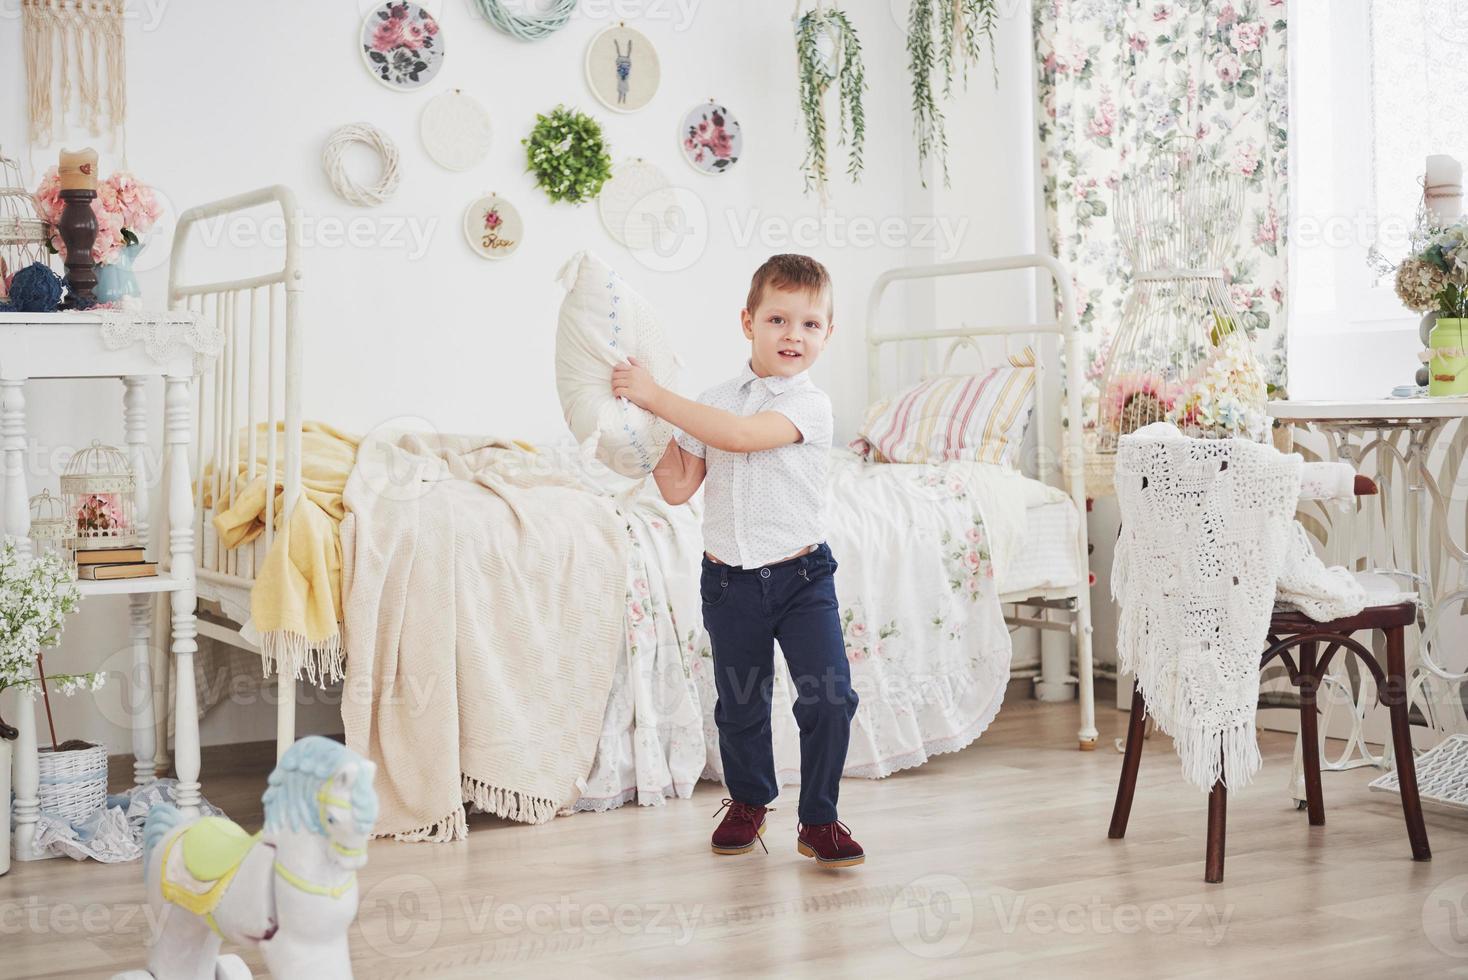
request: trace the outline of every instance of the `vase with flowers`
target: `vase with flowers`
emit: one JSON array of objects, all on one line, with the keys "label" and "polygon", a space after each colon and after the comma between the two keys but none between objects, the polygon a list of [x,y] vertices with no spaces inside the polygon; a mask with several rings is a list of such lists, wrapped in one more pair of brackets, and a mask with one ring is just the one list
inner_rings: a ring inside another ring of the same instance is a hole
[{"label": "vase with flowers", "polygon": [[[105,803],[106,749],[76,740],[58,743],[50,701],[51,691],[66,696],[82,691],[94,691],[103,684],[105,673],[45,674],[43,650],[58,644],[65,618],[77,608],[79,594],[71,566],[55,553],[33,555],[20,551],[11,539],[0,545],[0,693],[13,688],[22,697],[42,697],[52,746],[42,752],[42,770],[64,770],[68,778],[46,781],[60,796],[42,794],[41,809],[71,817],[83,793],[89,802],[95,800],[97,779],[101,780],[101,799]],[[0,752],[8,757],[19,730],[0,719]],[[8,837],[9,805],[3,808],[3,837]]]},{"label": "vase with flowers", "polygon": [[[140,297],[140,290],[133,269],[133,263],[144,246],[146,237],[161,217],[163,210],[153,189],[127,171],[116,171],[98,184],[96,197],[90,204],[98,226],[92,257],[99,267],[96,299],[103,303],[119,303],[130,297]],[[43,178],[34,195],[38,214],[55,228],[65,203],[60,198],[60,179],[56,168],[51,168]],[[54,231],[49,244],[53,252],[65,257],[65,245]]]},{"label": "vase with flowers", "polygon": [[1431,228],[1414,241],[1413,251],[1395,268],[1395,290],[1400,300],[1410,309],[1422,313],[1425,348],[1419,357],[1426,366],[1426,383],[1431,396],[1468,395],[1468,221],[1460,221],[1445,227]]}]

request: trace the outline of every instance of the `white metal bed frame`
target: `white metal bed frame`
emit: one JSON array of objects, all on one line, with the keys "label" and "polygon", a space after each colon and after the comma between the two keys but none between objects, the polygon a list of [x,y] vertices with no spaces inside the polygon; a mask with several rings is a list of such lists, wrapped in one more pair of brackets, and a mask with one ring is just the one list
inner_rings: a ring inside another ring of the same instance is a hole
[{"label": "white metal bed frame", "polygon": [[[267,441],[264,473],[283,467],[283,512],[289,514],[301,490],[302,277],[299,214],[293,192],[278,184],[189,209],[178,220],[173,242],[168,290],[169,308],[190,310],[217,322],[223,331],[223,347],[213,366],[197,383],[194,482],[197,550],[196,593],[199,600],[219,602],[228,595],[238,601],[254,584],[259,560],[274,539],[275,495],[266,495],[264,537],[257,548],[224,549],[213,526],[214,507],[204,508],[205,495],[215,505],[257,474],[257,425],[264,423],[268,433],[283,425],[279,461],[275,438]],[[284,232],[280,269],[244,279],[185,282],[184,269],[189,232],[203,221],[225,222],[242,212],[276,206]],[[277,756],[295,740],[295,680],[278,670]],[[207,611],[198,618],[198,633],[260,655],[261,649],[241,635],[241,625]],[[246,431],[243,462],[238,433]]]},{"label": "white metal bed frame", "polygon": [[[915,342],[922,344],[924,377],[931,377],[932,341],[947,342],[939,373],[947,374],[954,355],[966,347],[985,358],[976,338],[1028,338],[1038,354],[1035,412],[1031,425],[1037,437],[1037,479],[1063,487],[1079,513],[1079,531],[1076,546],[1080,581],[1071,587],[1030,590],[1000,596],[1001,603],[1015,608],[1005,621],[1014,626],[1064,632],[1075,640],[1076,677],[1056,676],[1068,672],[1068,656],[1062,669],[1042,656],[1042,681],[1050,685],[1077,684],[1080,707],[1079,748],[1092,751],[1096,744],[1092,639],[1081,397],[1083,353],[1074,317],[1074,300],[1069,271],[1057,260],[1047,255],[1024,255],[983,260],[903,267],[880,274],[871,291],[867,309],[868,401],[875,399],[881,391],[882,350],[885,346]],[[956,328],[885,332],[877,329],[883,297],[890,285],[901,281],[928,280],[1025,270],[1048,272],[1059,300],[1056,320],[1017,325],[960,326]],[[1055,337],[1065,348],[1064,418],[1069,420],[1062,439],[1063,467],[1052,466],[1057,456],[1048,450],[1052,407],[1047,404],[1059,388],[1047,374],[1042,338]],[[1069,621],[1050,618],[1051,613],[1068,614]]]},{"label": "white metal bed frame", "polygon": [[[267,494],[264,535],[256,548],[224,549],[212,525],[213,509],[202,504],[229,498],[239,482],[257,476],[257,425],[265,422],[267,433],[282,424],[281,460],[273,438],[266,446],[265,473],[283,468],[283,509],[288,515],[301,490],[302,277],[299,214],[293,192],[276,185],[192,208],[180,216],[174,238],[168,289],[169,307],[192,310],[217,321],[225,334],[223,350],[197,387],[195,484],[198,546],[197,595],[201,601],[219,602],[229,594],[237,601],[254,585],[258,561],[274,539],[274,496]],[[869,394],[875,396],[881,388],[881,350],[888,345],[922,342],[926,375],[932,341],[948,341],[943,371],[958,351],[967,346],[983,357],[975,338],[1026,337],[1041,352],[1041,338],[1053,336],[1066,347],[1065,417],[1081,419],[1080,399],[1082,352],[1075,324],[1072,288],[1065,266],[1049,256],[1030,255],[893,269],[879,276],[870,293],[867,324]],[[1053,664],[1043,665],[1045,683],[1077,683],[1080,706],[1079,747],[1090,750],[1096,743],[1092,666],[1092,645],[1081,426],[1066,427],[1062,448],[1070,465],[1055,467],[1048,446],[1051,418],[1044,356],[1038,357],[1034,427],[1038,441],[1037,478],[1054,483],[1062,471],[1069,474],[1067,491],[1078,511],[1077,567],[1082,579],[1072,587],[1031,590],[999,598],[1015,611],[1005,618],[1011,625],[1067,633],[1076,644],[1076,677],[1058,676]],[[1050,274],[1060,306],[1056,320],[1017,325],[963,326],[951,329],[885,332],[876,329],[883,295],[892,284],[902,281],[977,275],[1029,269]],[[284,247],[279,269],[249,278],[187,282],[184,275],[189,233],[203,221],[226,221],[242,212],[274,206],[284,227]],[[278,674],[277,752],[282,753],[295,739],[295,680]],[[242,635],[240,624],[207,612],[199,618],[198,633],[260,655],[261,649]],[[245,431],[245,445],[230,435]]]}]

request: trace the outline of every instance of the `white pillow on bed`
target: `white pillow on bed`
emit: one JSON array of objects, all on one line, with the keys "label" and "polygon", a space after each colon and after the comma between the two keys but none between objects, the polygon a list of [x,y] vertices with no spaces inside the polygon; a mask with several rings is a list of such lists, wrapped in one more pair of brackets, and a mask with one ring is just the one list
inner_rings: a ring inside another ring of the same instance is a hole
[{"label": "white pillow on bed", "polygon": [[633,478],[650,474],[666,449],[675,429],[668,423],[611,393],[611,368],[634,356],[662,386],[672,386],[675,361],[650,305],[600,258],[586,251],[575,253],[558,274],[567,294],[560,307],[556,359],[557,386],[565,418],[578,443],[593,440],[597,457],[615,472]]},{"label": "white pillow on bed", "polygon": [[872,406],[849,448],[876,462],[909,463],[934,463],[951,460],[970,460],[1019,468],[1025,433],[1035,404],[1036,362],[1034,350],[1027,346],[1021,353],[1008,356],[1008,365],[971,375],[942,376],[917,383]]}]

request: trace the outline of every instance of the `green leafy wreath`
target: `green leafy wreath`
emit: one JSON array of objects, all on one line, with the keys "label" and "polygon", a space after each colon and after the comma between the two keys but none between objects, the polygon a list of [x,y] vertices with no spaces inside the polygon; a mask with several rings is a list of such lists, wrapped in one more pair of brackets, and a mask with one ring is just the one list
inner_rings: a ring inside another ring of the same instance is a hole
[{"label": "green leafy wreath", "polygon": [[600,124],[588,114],[561,105],[546,114],[537,114],[536,122],[529,136],[522,140],[527,152],[527,170],[535,174],[537,186],[543,189],[552,202],[562,201],[579,204],[595,198],[611,175],[611,163]]}]

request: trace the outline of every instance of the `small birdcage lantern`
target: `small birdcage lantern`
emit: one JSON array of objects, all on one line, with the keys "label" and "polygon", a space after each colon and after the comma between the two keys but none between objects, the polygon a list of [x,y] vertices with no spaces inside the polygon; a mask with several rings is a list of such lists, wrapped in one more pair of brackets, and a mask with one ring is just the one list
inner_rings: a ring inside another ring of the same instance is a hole
[{"label": "small birdcage lantern", "polygon": [[0,154],[0,302],[7,300],[9,279],[17,272],[37,262],[50,266],[51,260],[47,243],[51,233],[50,225],[40,217],[31,193],[23,186],[19,165],[15,160]]},{"label": "small birdcage lantern", "polygon": [[67,561],[72,558],[67,544],[72,524],[68,519],[66,507],[60,497],[52,496],[48,489],[31,497],[29,502],[30,516],[29,538],[35,555],[52,554]]},{"label": "small birdcage lantern", "polygon": [[64,505],[70,526],[67,546],[75,550],[86,550],[136,546],[138,542],[135,508],[135,479],[125,455],[118,449],[93,441],[90,447],[73,454],[60,479]]},{"label": "small birdcage lantern", "polygon": [[1195,140],[1184,137],[1165,142],[1120,182],[1115,201],[1117,234],[1131,261],[1132,278],[1119,326],[1107,353],[1102,379],[1096,447],[1102,455],[1115,454],[1119,437],[1155,421],[1172,422],[1188,436],[1264,438],[1268,427],[1265,378],[1245,323],[1233,305],[1223,271],[1227,250],[1243,214],[1243,179],[1207,159]]}]

